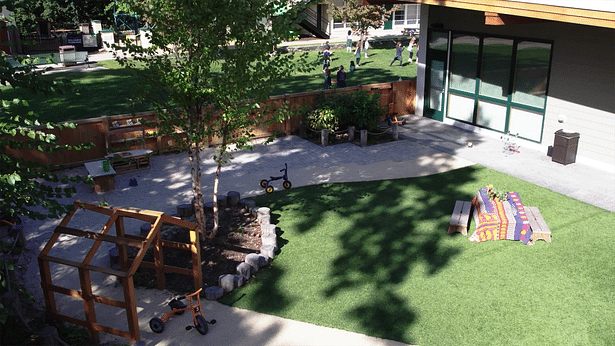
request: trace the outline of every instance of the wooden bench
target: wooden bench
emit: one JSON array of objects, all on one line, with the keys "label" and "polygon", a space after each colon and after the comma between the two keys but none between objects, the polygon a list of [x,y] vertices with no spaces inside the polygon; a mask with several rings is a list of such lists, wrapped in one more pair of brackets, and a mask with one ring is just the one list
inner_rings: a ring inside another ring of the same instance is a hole
[{"label": "wooden bench", "polygon": [[93,177],[95,183],[94,187],[94,191],[99,194],[111,190],[115,189],[114,179],[116,172],[113,167],[109,164],[109,171],[105,172],[103,169],[103,161],[107,160],[100,160],[96,161],[87,162],[84,164],[87,170],[89,175]]},{"label": "wooden bench", "polygon": [[544,219],[540,213],[537,207],[526,206],[524,209],[526,212],[527,217],[529,221],[532,233],[530,240],[535,241],[541,239],[547,242],[551,242],[551,232]]},{"label": "wooden bench", "polygon": [[467,231],[469,226],[471,210],[472,210],[472,205],[470,201],[461,201],[457,200],[449,223],[448,233],[451,234],[451,233],[460,232],[464,235],[467,235]]}]

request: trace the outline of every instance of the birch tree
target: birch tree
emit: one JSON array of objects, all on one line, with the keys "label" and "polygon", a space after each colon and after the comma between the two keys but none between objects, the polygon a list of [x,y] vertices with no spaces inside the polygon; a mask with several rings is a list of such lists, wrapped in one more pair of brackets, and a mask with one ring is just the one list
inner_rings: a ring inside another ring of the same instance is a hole
[{"label": "birch tree", "polygon": [[[221,167],[232,158],[232,150],[250,147],[254,127],[263,122],[265,113],[261,106],[268,97],[276,81],[289,77],[294,70],[300,69],[302,59],[294,59],[292,54],[277,54],[275,50],[278,44],[291,38],[293,24],[296,20],[298,8],[283,0],[201,0],[195,1],[173,0],[147,0],[134,5],[135,9],[151,27],[150,48],[144,48],[128,43],[124,50],[127,56],[118,60],[136,72],[143,82],[139,99],[151,102],[159,120],[159,135],[173,135],[187,151],[190,163],[196,218],[203,238],[214,238],[218,228],[217,192]],[[217,165],[213,191],[214,215],[214,228],[207,233],[203,201],[201,174],[202,151],[212,137],[217,140],[217,153],[213,158]]]}]

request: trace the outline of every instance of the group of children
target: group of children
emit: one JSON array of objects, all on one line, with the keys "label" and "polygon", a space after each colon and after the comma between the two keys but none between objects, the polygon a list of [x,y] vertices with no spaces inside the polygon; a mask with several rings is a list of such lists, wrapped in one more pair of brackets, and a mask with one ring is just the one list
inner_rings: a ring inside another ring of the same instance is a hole
[{"label": "group of children", "polygon": [[[325,74],[324,89],[331,89],[331,72],[329,68],[332,54],[330,45],[328,40],[324,45],[322,54],[323,58],[323,73]],[[356,67],[360,67],[360,62],[362,50],[361,43],[357,42],[353,45],[352,38],[352,32],[348,31],[346,46],[347,52],[351,52],[354,45],[355,47],[354,54],[355,60],[350,62],[349,72],[354,71]],[[346,87],[346,73],[343,65],[340,65],[337,73],[337,87],[339,88]],[[397,60],[399,60],[399,66],[402,67],[402,58],[404,47],[400,41],[396,45],[395,55],[389,66],[391,66]],[[418,57],[418,46],[416,41],[416,37],[413,36],[406,50],[409,52],[408,62],[413,63],[414,47],[417,46],[417,59]],[[368,52],[370,45],[368,38],[366,36],[363,46],[363,51],[366,59],[368,57]]]},{"label": "group of children", "polygon": [[[399,67],[402,67],[402,62],[403,46],[401,42],[398,42],[396,46],[396,50],[395,55],[389,66],[393,66],[391,65],[397,60],[399,60]],[[418,46],[416,43],[416,37],[413,36],[407,48],[407,50],[409,53],[408,62],[412,63],[413,61],[414,47],[417,46],[417,60],[418,58]]]},{"label": "group of children", "polygon": [[[352,33],[349,29],[347,37],[346,46],[347,52],[351,52],[353,46],[356,46],[354,52],[355,60],[350,62],[349,72],[353,72],[356,68],[360,66],[360,62],[362,51],[361,42],[352,43]],[[323,71],[325,75],[325,80],[324,85],[325,89],[331,89],[331,72],[329,68],[331,57],[333,53],[330,49],[330,45],[328,41],[324,44],[322,56],[323,56]],[[337,73],[337,87],[339,88],[346,87],[346,73],[343,65],[340,65]],[[365,58],[368,58],[368,52],[370,45],[368,38],[366,36],[363,46],[363,51]]]}]

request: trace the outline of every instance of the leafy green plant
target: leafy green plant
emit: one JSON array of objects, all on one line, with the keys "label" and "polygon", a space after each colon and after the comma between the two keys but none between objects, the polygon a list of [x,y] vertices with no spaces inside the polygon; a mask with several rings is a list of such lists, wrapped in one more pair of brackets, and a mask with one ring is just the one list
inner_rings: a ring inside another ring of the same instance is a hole
[{"label": "leafy green plant", "polygon": [[314,130],[320,130],[327,129],[331,131],[336,131],[339,127],[339,118],[336,114],[334,109],[327,105],[321,108],[315,109],[308,113],[307,120],[310,128]]},{"label": "leafy green plant", "polygon": [[362,90],[351,93],[343,93],[337,94],[318,100],[316,108],[308,115],[308,119],[310,127],[316,130],[325,129],[334,130],[345,129],[349,126],[354,126],[358,130],[373,130],[377,128],[378,121],[385,111],[379,103],[380,93],[375,93],[371,94]]}]

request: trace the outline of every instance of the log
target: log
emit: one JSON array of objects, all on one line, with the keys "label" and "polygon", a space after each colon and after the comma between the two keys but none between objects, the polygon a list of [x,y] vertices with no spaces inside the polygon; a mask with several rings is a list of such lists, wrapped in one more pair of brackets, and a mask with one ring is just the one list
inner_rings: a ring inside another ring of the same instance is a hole
[{"label": "log", "polygon": [[360,130],[360,146],[363,147],[367,146],[367,130]]},{"label": "log", "polygon": [[59,336],[56,328],[52,326],[47,326],[39,333],[40,345],[47,346],[59,346],[61,345],[59,341]]},{"label": "log", "polygon": [[246,281],[242,276],[238,275],[233,275],[234,281],[234,286],[237,288],[243,286]]},{"label": "log", "polygon": [[241,262],[237,267],[237,275],[239,275],[243,277],[246,281],[249,280],[249,279],[251,275],[252,267],[248,264],[245,262]]},{"label": "log", "polygon": [[261,254],[257,254],[258,258],[258,263],[260,268],[262,268],[267,265],[269,264],[269,258]]},{"label": "log", "polygon": [[252,208],[256,206],[256,202],[254,200],[248,199],[241,199],[239,202],[240,207],[245,209],[246,211],[250,211],[251,209]]},{"label": "log", "polygon": [[274,259],[276,249],[275,246],[271,245],[264,245],[260,247],[261,256],[262,255],[267,258],[268,261],[270,261]]},{"label": "log", "polygon": [[151,224],[149,223],[143,223],[140,228],[140,236],[145,237],[148,235],[151,229]]},{"label": "log", "polygon": [[263,225],[264,224],[269,224],[270,222],[270,208],[266,207],[260,207],[257,212],[257,219],[259,223],[259,224]]},{"label": "log", "polygon": [[268,234],[262,234],[261,237],[262,245],[271,245],[275,247],[274,251],[277,251],[278,248],[277,243],[277,238],[276,234],[272,234],[270,233]]},{"label": "log", "polygon": [[110,267],[115,270],[119,270],[120,269],[119,258],[119,252],[118,248],[115,246],[108,251]]},{"label": "log", "polygon": [[229,191],[227,194],[227,206],[233,208],[237,207],[240,199],[240,193],[236,191]]},{"label": "log", "polygon": [[217,286],[210,286],[212,287],[207,287],[205,290],[205,298],[208,300],[216,300],[220,298],[224,295],[224,291],[221,287]]},{"label": "log", "polygon": [[258,219],[260,226],[270,224],[270,215],[266,214],[268,215],[263,215],[259,216],[259,219]]},{"label": "log", "polygon": [[216,196],[216,198],[218,206],[219,209],[223,209],[227,207],[227,196],[222,197],[220,196]]},{"label": "log", "polygon": [[248,263],[252,268],[252,273],[253,273],[257,272],[260,268],[259,261],[259,255],[255,253],[249,253],[251,254],[247,254],[245,259],[245,263]]},{"label": "log", "polygon": [[261,230],[262,234],[275,234],[276,226],[272,224],[264,224],[262,225],[261,226]]},{"label": "log", "polygon": [[328,129],[322,129],[321,132],[321,144],[323,147],[327,146],[328,142],[329,133]]},{"label": "log", "polygon": [[227,293],[232,291],[235,287],[235,276],[231,274],[224,274],[226,275],[221,275],[219,278],[219,286]]},{"label": "log", "polygon": [[257,217],[258,215],[258,209],[259,209],[261,208],[257,206],[253,206],[255,207],[250,208],[250,212],[253,216]]},{"label": "log", "polygon": [[189,204],[181,204],[176,206],[178,214],[182,217],[188,217],[192,215],[193,215],[194,211],[193,205]]}]

